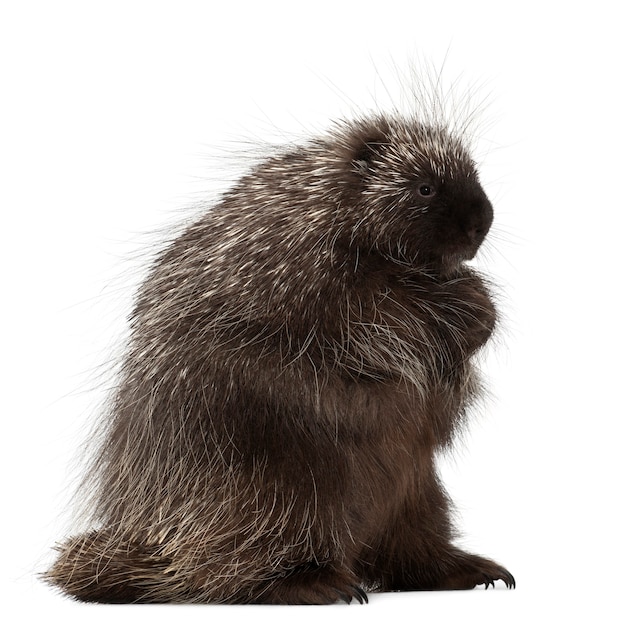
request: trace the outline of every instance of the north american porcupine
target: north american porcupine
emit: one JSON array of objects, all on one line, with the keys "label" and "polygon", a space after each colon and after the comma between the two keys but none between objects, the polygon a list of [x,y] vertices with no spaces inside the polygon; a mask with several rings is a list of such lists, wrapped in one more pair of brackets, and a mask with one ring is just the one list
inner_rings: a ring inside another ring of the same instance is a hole
[{"label": "north american porcupine", "polygon": [[497,316],[485,280],[463,262],[473,258],[491,226],[494,211],[481,186],[463,131],[421,116],[373,115],[338,124],[326,135],[284,150],[257,165],[160,254],[139,293],[131,318],[131,335],[107,423],[105,438],[91,470],[92,529],[63,543],[45,579],[79,600],[105,602],[325,603],[366,599],[365,590],[464,589],[501,580],[514,587],[514,576],[492,561],[466,553],[453,545],[450,504],[437,475],[434,453],[448,446],[478,394],[477,372],[471,358],[492,334]]}]

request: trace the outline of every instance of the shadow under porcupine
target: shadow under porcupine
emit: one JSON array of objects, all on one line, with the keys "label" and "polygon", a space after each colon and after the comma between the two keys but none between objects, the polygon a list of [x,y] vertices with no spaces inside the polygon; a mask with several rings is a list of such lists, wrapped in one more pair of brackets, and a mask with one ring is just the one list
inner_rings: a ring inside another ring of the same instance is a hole
[{"label": "shadow under porcupine", "polygon": [[473,356],[493,333],[497,315],[484,279],[465,263],[474,256],[492,224],[492,207],[480,185],[463,132],[413,118],[377,115],[339,124],[330,133],[274,155],[254,168],[159,255],[140,291],[131,318],[131,333],[101,450],[93,463],[94,505],[91,530],[65,541],[45,579],[83,601],[115,602],[326,603],[366,599],[365,591],[464,589],[501,580],[512,588],[515,578],[496,562],[465,553],[453,545],[449,501],[438,479],[433,455],[449,445],[479,390]]}]

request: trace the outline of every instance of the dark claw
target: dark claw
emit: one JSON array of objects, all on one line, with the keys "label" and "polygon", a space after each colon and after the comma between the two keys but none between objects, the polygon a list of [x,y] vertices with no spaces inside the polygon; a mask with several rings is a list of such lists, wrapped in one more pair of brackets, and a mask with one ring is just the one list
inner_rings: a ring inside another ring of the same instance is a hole
[{"label": "dark claw", "polygon": [[495,588],[495,580],[502,580],[505,584],[508,589],[513,589],[516,585],[515,579],[509,571],[503,568],[500,568],[494,579],[490,576],[486,576],[486,580],[485,580],[478,584],[484,584],[486,591],[491,584],[491,588]]},{"label": "dark claw", "polygon": [[503,568],[501,571],[501,575],[500,578],[505,584],[508,589],[516,588],[516,583],[515,579],[511,573],[507,570]]},{"label": "dark claw", "polygon": [[347,604],[351,604],[352,600],[352,595],[346,592],[340,592],[339,594],[342,600]]},{"label": "dark claw", "polygon": [[355,587],[354,590],[354,595],[356,599],[360,604],[364,604],[368,603],[368,597],[364,590],[363,589],[359,587]]},{"label": "dark claw", "polygon": [[368,598],[366,594],[362,588],[355,586],[345,591],[339,592],[339,595],[344,602],[349,605],[354,599],[361,604],[368,603]]}]

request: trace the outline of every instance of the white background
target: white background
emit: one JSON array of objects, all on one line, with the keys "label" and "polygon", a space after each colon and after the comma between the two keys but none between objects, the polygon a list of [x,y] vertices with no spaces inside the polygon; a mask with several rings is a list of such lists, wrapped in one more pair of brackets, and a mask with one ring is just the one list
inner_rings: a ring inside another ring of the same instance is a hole
[{"label": "white background", "polygon": [[[618,20],[613,2],[446,2],[442,1],[277,3],[271,2],[21,2],[3,2],[0,12],[0,185],[2,277],[2,567],[3,612],[18,611],[20,624],[58,617],[66,623],[218,623],[247,618],[254,623],[375,622],[396,619],[419,624],[565,623],[570,618],[595,624],[620,623],[617,596],[619,510],[619,341],[618,286],[620,121]],[[444,77],[479,85],[491,98],[484,115],[481,172],[498,217],[481,262],[501,287],[504,330],[486,362],[493,396],[472,426],[465,443],[443,467],[448,488],[459,509],[464,545],[505,563],[517,578],[517,590],[371,595],[369,606],[293,607],[87,606],[60,597],[33,577],[51,558],[49,548],[63,533],[76,451],[104,393],[99,378],[120,335],[138,273],[134,253],[154,237],[141,237],[169,223],[235,171],[235,160],[226,158],[214,166],[213,152],[226,152],[233,139],[253,140],[316,131],[358,105],[385,101],[395,70],[422,56],[438,66],[448,57]]]}]

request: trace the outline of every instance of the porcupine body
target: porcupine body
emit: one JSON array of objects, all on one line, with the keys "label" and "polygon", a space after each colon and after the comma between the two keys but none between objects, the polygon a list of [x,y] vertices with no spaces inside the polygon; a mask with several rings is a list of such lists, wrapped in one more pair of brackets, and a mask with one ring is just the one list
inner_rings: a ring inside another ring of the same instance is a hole
[{"label": "porcupine body", "polygon": [[325,603],[366,599],[365,590],[463,589],[500,580],[513,587],[512,574],[492,561],[466,553],[454,546],[449,501],[438,479],[433,455],[450,444],[479,388],[472,358],[495,329],[496,312],[484,280],[463,262],[472,258],[489,230],[493,214],[463,136],[447,127],[403,117],[376,115],[337,125],[329,134],[281,151],[255,167],[160,254],[138,295],[131,319],[131,335],[111,409],[104,443],[94,463],[92,529],[59,545],[57,559],[45,577],[65,592],[83,601],[116,602]]}]

